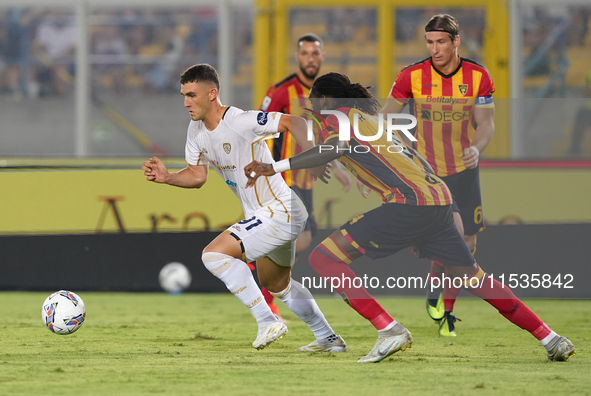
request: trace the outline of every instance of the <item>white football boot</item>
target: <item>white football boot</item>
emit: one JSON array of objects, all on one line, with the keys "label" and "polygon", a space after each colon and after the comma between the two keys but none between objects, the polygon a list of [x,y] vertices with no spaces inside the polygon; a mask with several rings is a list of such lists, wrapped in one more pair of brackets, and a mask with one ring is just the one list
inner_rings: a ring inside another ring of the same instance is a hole
[{"label": "white football boot", "polygon": [[405,333],[399,335],[389,336],[379,336],[375,345],[369,353],[358,361],[358,363],[378,363],[396,352],[405,350],[411,348],[413,339],[411,333],[405,329]]},{"label": "white football boot", "polygon": [[261,350],[278,340],[288,333],[288,328],[283,322],[279,321],[275,321],[259,329],[256,340],[252,344],[254,349]]},{"label": "white football boot", "polygon": [[309,344],[296,349],[296,351],[307,352],[346,352],[347,348],[346,344],[342,337],[334,334],[321,341],[316,340]]}]

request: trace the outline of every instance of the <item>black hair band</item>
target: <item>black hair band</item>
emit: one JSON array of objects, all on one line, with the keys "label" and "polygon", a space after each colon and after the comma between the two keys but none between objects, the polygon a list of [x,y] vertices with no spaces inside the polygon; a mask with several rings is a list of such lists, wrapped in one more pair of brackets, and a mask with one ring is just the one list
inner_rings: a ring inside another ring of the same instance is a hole
[{"label": "black hair band", "polygon": [[456,36],[457,34],[451,32],[446,30],[440,29],[431,29],[429,30],[424,31],[427,32],[443,32],[448,34],[452,36]]}]

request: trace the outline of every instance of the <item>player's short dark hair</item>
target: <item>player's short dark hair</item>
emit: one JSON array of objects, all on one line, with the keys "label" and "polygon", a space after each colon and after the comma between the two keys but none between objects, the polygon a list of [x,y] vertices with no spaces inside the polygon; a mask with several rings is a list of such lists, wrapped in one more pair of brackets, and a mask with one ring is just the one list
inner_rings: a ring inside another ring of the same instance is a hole
[{"label": "player's short dark hair", "polygon": [[359,83],[352,83],[348,76],[335,72],[331,72],[317,78],[314,82],[310,92],[313,97],[320,97],[324,96],[336,99],[335,107],[348,107],[355,108],[371,115],[377,115],[380,105],[368,89],[372,87],[364,86]]},{"label": "player's short dark hair", "polygon": [[306,33],[299,37],[297,41],[297,47],[299,48],[303,43],[304,42],[310,42],[315,43],[317,42],[321,47],[323,43],[321,38],[317,35],[313,33]]},{"label": "player's short dark hair", "polygon": [[216,88],[219,92],[220,84],[219,75],[214,67],[208,64],[202,63],[204,64],[197,64],[190,67],[183,72],[180,78],[180,83],[183,85],[190,82],[211,82]]},{"label": "player's short dark hair", "polygon": [[437,14],[432,17],[428,22],[425,27],[425,32],[440,31],[448,33],[452,41],[459,34],[460,30],[460,26],[458,21],[452,16],[448,14]]}]

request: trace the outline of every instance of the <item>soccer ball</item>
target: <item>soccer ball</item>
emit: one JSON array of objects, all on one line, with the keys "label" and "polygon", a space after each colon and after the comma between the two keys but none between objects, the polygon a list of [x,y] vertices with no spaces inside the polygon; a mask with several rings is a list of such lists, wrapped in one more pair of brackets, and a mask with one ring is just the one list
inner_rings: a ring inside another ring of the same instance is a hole
[{"label": "soccer ball", "polygon": [[80,328],[84,321],[86,313],[84,304],[82,300],[79,296],[72,292],[64,290],[60,290],[50,295],[43,303],[41,312],[44,325],[51,331],[57,334],[71,334]]},{"label": "soccer ball", "polygon": [[191,274],[184,264],[177,262],[172,262],[165,265],[161,270],[159,274],[159,281],[161,288],[170,293],[179,293],[186,289],[190,285],[192,278]]}]

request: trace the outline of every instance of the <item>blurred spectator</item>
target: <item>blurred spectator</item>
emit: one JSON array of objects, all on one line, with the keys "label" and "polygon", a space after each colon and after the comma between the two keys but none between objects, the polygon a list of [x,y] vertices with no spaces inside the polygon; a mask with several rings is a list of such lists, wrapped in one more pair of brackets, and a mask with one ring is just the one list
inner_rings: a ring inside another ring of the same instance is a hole
[{"label": "blurred spectator", "polygon": [[38,76],[41,87],[41,95],[48,95],[56,93],[60,95],[63,95],[69,92],[73,82],[72,77],[74,70],[74,56],[76,48],[77,32],[77,28],[75,24],[75,20],[71,12],[61,11],[50,11],[45,19],[39,25],[33,46],[33,52],[35,56],[41,63]]},{"label": "blurred spectator", "polygon": [[170,88],[171,78],[172,74],[176,71],[183,52],[184,42],[177,33],[173,22],[168,23],[157,27],[156,41],[150,45],[145,47],[141,51],[141,55],[150,55],[155,57],[155,64],[146,72],[145,77],[146,87],[149,92],[160,91]]},{"label": "blurred spectator", "polygon": [[[524,38],[525,47],[529,49],[529,55],[526,62],[533,56],[544,43],[547,37],[548,33],[543,23],[538,22],[528,30]],[[547,55],[539,58],[537,63],[528,71],[527,76],[537,76],[550,74],[551,68],[551,58]]]},{"label": "blurred spectator", "polygon": [[587,98],[585,106],[580,108],[575,118],[575,121],[573,125],[572,134],[571,146],[569,150],[569,155],[580,155],[581,151],[581,143],[586,132],[591,126],[591,66],[587,71],[584,92],[586,98]]},{"label": "blurred spectator", "polygon": [[[7,25],[4,31],[4,58],[6,62],[3,79],[5,83],[4,91],[10,95],[15,100],[19,100],[24,97],[35,97],[38,93],[38,85],[33,76],[29,55],[30,47],[30,34],[31,28],[39,12],[33,9],[13,8],[8,12],[7,19]],[[2,72],[0,69],[0,76]]]},{"label": "blurred spectator", "polygon": [[326,22],[329,27],[326,37],[326,41],[341,42],[346,42],[351,38],[358,23],[363,23],[362,18],[359,14],[359,10],[348,8],[335,8],[327,11],[326,16]]},{"label": "blurred spectator", "polygon": [[396,41],[405,42],[417,39],[417,35],[418,27],[421,31],[422,26],[420,25],[423,19],[423,10],[416,8],[397,8],[396,11],[395,37]]},{"label": "blurred spectator", "polygon": [[482,49],[485,21],[485,12],[483,8],[473,8],[471,9],[462,9],[457,18],[461,26],[461,43],[467,52],[464,56],[480,61],[482,57]]},{"label": "blurred spectator", "polygon": [[591,8],[585,7],[572,7],[570,10],[570,25],[567,31],[567,41],[569,45],[581,46],[585,44],[585,39],[587,36],[589,29],[589,25],[588,23],[591,16]]},{"label": "blurred spectator", "polygon": [[192,29],[187,39],[185,53],[188,55],[199,55],[204,62],[208,63],[212,63],[210,57],[215,57],[217,53],[217,20],[204,20],[198,19],[197,23],[193,24]]},{"label": "blurred spectator", "polygon": [[96,69],[96,76],[101,85],[112,87],[117,94],[123,90],[124,80],[124,66],[121,57],[128,54],[127,44],[122,36],[122,30],[119,26],[111,25],[104,25],[96,33],[94,45],[94,53],[97,57],[98,65]]}]

